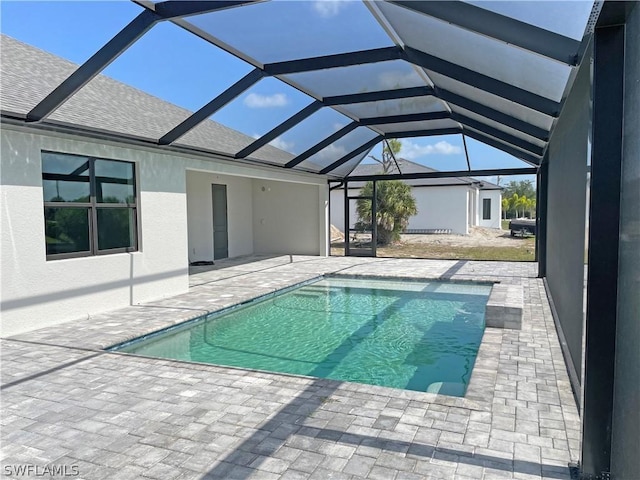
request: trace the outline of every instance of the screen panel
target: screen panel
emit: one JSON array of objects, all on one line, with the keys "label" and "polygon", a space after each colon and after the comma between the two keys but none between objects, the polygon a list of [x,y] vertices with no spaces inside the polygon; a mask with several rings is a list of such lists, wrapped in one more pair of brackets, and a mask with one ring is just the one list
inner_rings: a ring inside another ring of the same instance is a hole
[{"label": "screen panel", "polygon": [[582,40],[594,2],[585,0],[571,1],[519,1],[515,2],[478,0],[474,1],[464,0],[468,3],[521,21],[577,40]]},{"label": "screen panel", "polygon": [[427,71],[428,75],[439,88],[446,90],[466,98],[471,101],[491,108],[545,130],[550,130],[553,123],[553,118],[547,115],[515,103],[498,96],[465,84],[431,71]]},{"label": "screen panel", "polygon": [[234,129],[247,135],[246,143],[242,145],[243,149],[256,139],[269,131],[312,102],[312,98],[274,78],[264,78],[241,94],[222,108],[211,117],[212,120]]},{"label": "screen panel", "polygon": [[[132,45],[104,70],[104,74],[96,76],[51,114],[52,120],[78,124],[92,128],[157,140],[188,118],[197,110],[217,96],[251,69],[249,65],[168,21],[154,27]],[[212,137],[209,142],[209,148],[217,150],[226,142]],[[224,64],[225,68],[221,69],[219,64]]]},{"label": "screen panel", "polygon": [[413,131],[424,131],[448,128],[459,128],[459,124],[453,120],[447,119],[440,120],[434,120],[414,122],[391,123],[387,124],[381,124],[372,126],[384,133],[391,133],[389,134]]},{"label": "screen panel", "polygon": [[391,40],[369,12],[362,2],[348,1],[275,1],[257,3],[187,18],[186,21],[236,49],[262,64],[392,46]]},{"label": "screen panel", "polygon": [[515,129],[509,127],[501,123],[491,120],[460,107],[456,106],[452,106],[452,111],[460,114],[471,119],[482,123],[488,127],[499,130],[515,137],[526,141],[540,147],[545,147],[546,142]]},{"label": "screen panel", "polygon": [[[400,150],[394,155],[402,173],[420,173],[425,171],[426,166],[429,171],[436,170],[449,171],[467,169],[466,158],[461,134],[453,134],[449,135],[419,136],[409,138],[399,138]],[[369,155],[381,161],[384,143],[379,143]],[[375,173],[381,169],[376,168],[370,173]],[[394,167],[392,171],[397,171]]]},{"label": "screen panel", "polygon": [[[291,158],[305,151],[352,122],[349,118],[330,108],[326,107],[319,110],[279,137],[266,146],[259,149],[251,155],[252,158],[261,159],[265,158],[267,147],[272,146],[280,149],[291,155]],[[281,165],[288,162],[282,161]]]},{"label": "screen panel", "polygon": [[433,96],[419,96],[399,99],[395,99],[337,106],[337,109],[353,116],[359,119],[385,116],[400,115],[418,113],[428,113],[446,110],[445,103]]},{"label": "screen panel", "polygon": [[376,132],[366,127],[359,127],[301,163],[300,167],[315,171],[319,171],[345,156],[378,135]]},{"label": "screen panel", "polygon": [[328,174],[343,178],[348,175],[368,156],[371,151],[371,149],[364,152],[338,167]]},{"label": "screen panel", "polygon": [[411,64],[402,60],[394,60],[382,62],[357,65],[284,75],[282,77],[321,97],[360,93],[372,91],[393,90],[404,88],[423,86],[427,85],[425,80]]},{"label": "screen panel", "polygon": [[250,65],[180,27],[170,22],[160,22],[151,29],[129,47],[112,63],[103,71],[104,75],[111,77],[171,103],[195,112],[253,69]]},{"label": "screen panel", "polygon": [[[205,121],[194,128],[182,137],[176,140],[175,144],[222,153],[229,155],[234,155],[247,145],[254,141],[255,139],[215,122],[209,121]],[[262,154],[260,159],[270,163],[283,164],[290,160],[294,156],[285,151],[277,148],[271,145],[266,145],[263,149]]]},{"label": "screen panel", "polygon": [[528,51],[450,24],[426,15],[417,14],[405,8],[381,1],[378,6],[405,44],[418,50],[531,92],[556,101],[560,101],[571,71],[571,67]]},{"label": "screen panel", "polygon": [[502,168],[506,169],[513,168],[522,168],[531,167],[531,165],[503,151],[474,139],[468,136],[465,136],[466,143],[471,169],[477,170],[488,169],[497,169]]}]

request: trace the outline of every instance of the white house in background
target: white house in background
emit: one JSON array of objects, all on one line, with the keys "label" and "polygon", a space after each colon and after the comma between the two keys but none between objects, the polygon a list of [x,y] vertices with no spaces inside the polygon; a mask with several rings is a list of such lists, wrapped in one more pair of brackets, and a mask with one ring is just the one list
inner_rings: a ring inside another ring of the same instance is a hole
[{"label": "white house in background", "polygon": [[[418,214],[410,217],[407,232],[422,233],[437,230],[444,230],[456,234],[469,234],[469,227],[477,226],[501,229],[501,189],[498,185],[468,177],[457,177],[453,178],[435,178],[403,181],[412,186],[412,193],[416,200]],[[345,228],[344,187],[330,191],[330,215],[331,223],[343,232]],[[435,170],[404,159],[398,159],[402,173],[420,173],[435,172]],[[381,165],[375,164],[359,164],[351,174],[351,176],[381,174]],[[348,182],[349,196],[357,196],[364,182]],[[354,227],[357,217],[354,200],[350,205],[350,228]],[[390,173],[398,173],[395,165]]]},{"label": "white house in background", "polygon": [[[187,291],[189,262],[262,253],[328,255],[328,184],[325,176],[228,159],[255,139],[211,121],[205,121],[169,148],[158,147],[155,141],[190,115],[188,111],[106,77],[97,76],[48,118],[45,127],[24,123],[24,115],[76,69],[77,65],[3,35],[1,44],[2,108],[0,196],[1,200],[1,282],[2,336],[6,336]],[[292,156],[269,145],[257,152],[265,161],[282,165]]]}]

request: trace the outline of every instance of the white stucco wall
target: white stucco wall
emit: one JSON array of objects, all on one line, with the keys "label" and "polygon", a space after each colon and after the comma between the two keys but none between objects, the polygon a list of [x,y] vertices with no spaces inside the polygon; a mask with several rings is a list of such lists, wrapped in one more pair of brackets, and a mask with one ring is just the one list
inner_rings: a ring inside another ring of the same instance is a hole
[{"label": "white stucco wall", "polygon": [[479,195],[479,189],[474,187],[468,187],[468,195],[469,215],[468,222],[469,226],[479,226],[480,216],[478,208],[479,203],[478,199]]},{"label": "white stucco wall", "polygon": [[[466,186],[446,186],[444,187],[418,187],[412,189],[412,193],[415,198],[418,211],[417,215],[410,217],[407,229],[451,229],[454,234],[467,234],[469,214]],[[339,229],[344,232],[344,190],[338,189],[331,192],[331,223]],[[355,189],[349,189],[349,196],[355,196],[359,191]],[[357,215],[352,213],[351,228],[355,222]]]},{"label": "white stucco wall", "polygon": [[253,253],[253,231],[252,182],[250,178],[221,175],[208,172],[189,170],[186,175],[187,208],[188,220],[188,254],[190,262],[199,261],[212,261],[214,245],[213,233],[212,184],[227,185],[227,204],[228,240],[229,258]]},{"label": "white stucco wall", "polygon": [[[479,226],[489,228],[501,229],[501,218],[502,214],[501,199],[501,194],[500,190],[480,190],[479,193],[478,210]],[[483,219],[483,199],[490,198],[491,200],[491,217],[488,221]]]},{"label": "white stucco wall", "polygon": [[468,234],[468,219],[467,196],[468,186],[447,186],[445,187],[425,187],[413,189],[413,194],[416,199],[418,214],[409,219],[409,229],[451,229],[452,233],[459,234]]},{"label": "white stucco wall", "polygon": [[281,253],[315,255],[327,255],[328,235],[326,218],[327,186],[307,185],[287,182],[253,179],[253,213],[254,253]]},{"label": "white stucco wall", "polygon": [[[110,145],[74,140],[67,137],[18,132],[2,127],[2,167],[1,176],[2,220],[1,327],[3,336],[44,326],[159,297],[165,292],[173,294],[186,291],[188,286],[186,248],[187,242],[186,201],[184,193],[184,169],[177,168],[170,157],[153,155],[146,151],[123,148]],[[137,163],[139,183],[139,214],[140,230],[146,233],[139,238],[140,252],[46,261],[41,170],[41,153],[42,149],[132,161]]]},{"label": "white stucco wall", "polygon": [[[188,291],[189,250],[187,203],[187,169],[207,171],[220,175],[269,179],[285,179],[296,187],[296,195],[283,195],[283,212],[290,216],[289,222],[302,228],[289,228],[288,234],[303,234],[300,240],[289,239],[276,252],[322,254],[320,231],[324,226],[322,193],[328,189],[325,177],[285,172],[280,169],[260,168],[238,162],[214,161],[197,156],[179,155],[150,148],[133,146],[57,133],[47,133],[3,124],[1,134],[0,218],[1,246],[0,265],[0,335],[7,336],[122,307]],[[69,259],[46,260],[41,171],[41,149],[136,162],[139,182],[140,251],[135,252]],[[261,232],[257,243],[249,234],[255,226],[255,217],[248,216],[237,221],[229,218],[237,242],[230,242],[230,254],[250,253],[254,242],[263,253],[276,244]],[[248,179],[226,178],[230,183],[230,212],[243,216],[251,211],[245,199],[238,203],[238,198],[256,187]],[[269,218],[266,211],[262,216],[271,222],[281,214],[276,209]],[[286,252],[286,247],[296,244],[296,251]],[[250,208],[255,211],[253,199]]]}]

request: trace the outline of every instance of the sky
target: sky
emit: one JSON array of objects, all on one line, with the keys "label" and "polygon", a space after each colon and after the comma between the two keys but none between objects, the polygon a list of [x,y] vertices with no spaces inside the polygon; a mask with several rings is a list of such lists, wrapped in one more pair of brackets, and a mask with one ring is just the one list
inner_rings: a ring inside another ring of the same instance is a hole
[{"label": "sky", "polygon": [[[267,2],[191,18],[198,27],[216,32],[217,36],[259,61],[267,63],[298,58],[303,47],[305,57],[389,46],[394,45],[361,2],[307,0],[299,2]],[[201,107],[252,70],[249,64],[168,22],[163,22],[155,26],[104,70],[103,74],[192,111]],[[76,63],[84,62],[141,11],[140,7],[128,1],[45,1],[4,1],[0,3],[2,33]],[[211,119],[257,138],[312,102],[310,97],[274,78],[264,78],[214,115]],[[468,167],[461,134],[437,137],[403,139],[400,157],[441,170],[463,170]],[[273,145],[295,154],[302,152],[351,121],[346,115],[324,107],[305,121],[275,140]],[[326,95],[358,91],[379,68],[379,63],[346,72],[336,69],[292,75],[295,80]],[[467,150],[472,169],[524,167],[528,165],[507,154],[467,137]],[[371,131],[361,126],[322,154],[348,152],[371,138]],[[385,76],[379,74],[380,82],[402,82],[402,86],[413,86],[417,75],[401,61]],[[497,11],[505,10],[507,2],[492,2],[483,4]],[[502,177],[502,185],[511,180],[536,179],[532,176]],[[382,149],[379,144],[370,154],[379,158]],[[291,41],[292,35],[299,39],[298,43]],[[329,26],[333,35],[325,35]],[[270,22],[263,21],[268,13]]]}]

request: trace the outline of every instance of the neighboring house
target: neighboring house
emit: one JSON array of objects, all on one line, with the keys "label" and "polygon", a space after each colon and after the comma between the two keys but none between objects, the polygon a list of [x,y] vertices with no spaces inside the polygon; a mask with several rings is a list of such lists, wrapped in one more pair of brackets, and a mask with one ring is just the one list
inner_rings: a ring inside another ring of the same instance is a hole
[{"label": "neighboring house", "polygon": [[[95,77],[40,125],[25,124],[25,115],[75,69],[77,65],[3,35],[1,46],[2,91],[1,171],[0,182],[2,246],[2,335],[8,335],[188,291],[188,263],[258,253],[328,254],[328,189],[326,177],[289,169],[275,168],[253,161],[234,161],[229,157],[255,140],[212,121],[205,121],[170,147],[158,147],[156,140],[189,116],[188,111],[102,75]],[[282,165],[292,158],[288,153],[267,145],[258,152],[265,161]]]},{"label": "neighboring house", "polygon": [[[412,193],[416,200],[418,214],[410,217],[407,232],[424,233],[432,231],[449,231],[455,234],[469,234],[469,227],[477,226],[501,229],[501,187],[492,183],[468,177],[457,177],[455,178],[436,178],[403,181],[412,186]],[[344,188],[331,190],[330,199],[331,223],[344,232],[345,225],[344,216]],[[435,170],[404,159],[399,159],[401,173],[420,173],[435,172]],[[381,164],[359,164],[351,174],[353,176],[378,174],[382,172]],[[349,196],[356,196],[364,182],[348,182]],[[357,217],[354,200],[350,205],[350,228],[354,227]],[[395,165],[390,173],[398,173]]]}]

